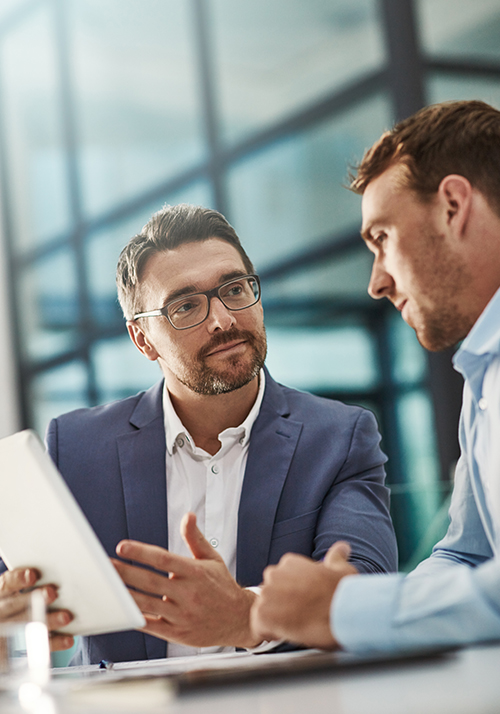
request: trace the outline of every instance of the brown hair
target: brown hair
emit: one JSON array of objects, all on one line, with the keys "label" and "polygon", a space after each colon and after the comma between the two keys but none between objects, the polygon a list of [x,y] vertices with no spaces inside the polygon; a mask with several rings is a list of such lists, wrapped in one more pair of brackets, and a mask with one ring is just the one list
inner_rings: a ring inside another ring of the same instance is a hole
[{"label": "brown hair", "polygon": [[445,176],[456,173],[468,179],[473,187],[483,193],[491,208],[500,216],[500,111],[481,101],[453,101],[429,106],[397,124],[391,131],[385,132],[377,142],[368,150],[350,178],[350,189],[362,195],[369,183],[394,164],[401,164],[406,167],[404,180],[407,187],[413,190],[425,201],[437,192],[440,183]]},{"label": "brown hair", "polygon": [[141,232],[131,239],[121,252],[117,267],[116,279],[119,301],[126,320],[131,320],[136,313],[141,312],[140,297],[140,285],[142,272],[148,260],[153,254],[174,249],[185,243],[200,242],[213,238],[218,238],[232,244],[241,256],[246,272],[252,275],[255,271],[253,265],[243,248],[235,231],[222,214],[212,209],[184,204],[165,206],[153,215]]}]

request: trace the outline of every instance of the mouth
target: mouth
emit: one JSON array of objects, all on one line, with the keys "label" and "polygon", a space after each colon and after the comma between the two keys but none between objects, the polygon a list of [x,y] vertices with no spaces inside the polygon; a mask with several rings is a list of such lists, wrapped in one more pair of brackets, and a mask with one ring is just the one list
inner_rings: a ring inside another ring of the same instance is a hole
[{"label": "mouth", "polygon": [[246,344],[247,340],[243,340],[239,339],[241,340],[236,340],[220,345],[207,353],[207,357],[215,355],[224,355],[232,352],[237,350],[241,347]]},{"label": "mouth", "polygon": [[400,312],[402,312],[404,308],[407,303],[407,300],[404,300],[399,303],[400,304],[395,304],[396,309]]}]

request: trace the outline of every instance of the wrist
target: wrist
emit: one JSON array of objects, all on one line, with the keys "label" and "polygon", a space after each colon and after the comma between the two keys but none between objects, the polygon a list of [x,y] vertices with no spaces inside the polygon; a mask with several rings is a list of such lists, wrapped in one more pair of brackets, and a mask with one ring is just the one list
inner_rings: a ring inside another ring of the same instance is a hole
[{"label": "wrist", "polygon": [[250,610],[257,596],[255,592],[241,588],[241,617],[239,618],[239,627],[232,645],[239,648],[252,649],[258,646],[263,639],[255,636],[252,631],[250,625]]}]

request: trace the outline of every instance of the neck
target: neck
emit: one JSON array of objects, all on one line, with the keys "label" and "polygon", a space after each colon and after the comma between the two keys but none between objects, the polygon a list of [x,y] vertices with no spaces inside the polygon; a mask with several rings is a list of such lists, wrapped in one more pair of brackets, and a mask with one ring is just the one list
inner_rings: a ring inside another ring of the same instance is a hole
[{"label": "neck", "polygon": [[250,383],[241,388],[225,394],[208,396],[197,394],[177,381],[173,383],[165,377],[166,383],[173,406],[183,425],[188,430],[196,445],[212,455],[218,452],[221,445],[218,436],[223,430],[240,425],[248,415],[257,397],[259,386],[259,379],[257,375]]}]

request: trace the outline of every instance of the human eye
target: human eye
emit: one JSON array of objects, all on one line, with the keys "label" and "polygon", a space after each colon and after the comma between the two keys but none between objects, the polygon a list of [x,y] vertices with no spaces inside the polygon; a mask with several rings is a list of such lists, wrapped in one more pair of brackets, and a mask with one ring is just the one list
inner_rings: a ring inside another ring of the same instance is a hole
[{"label": "human eye", "polygon": [[184,299],[176,301],[169,306],[168,312],[170,317],[184,317],[199,308],[200,303],[200,299],[196,296],[189,296]]},{"label": "human eye", "polygon": [[221,290],[221,297],[227,299],[233,298],[237,298],[243,294],[245,287],[243,281],[237,280],[238,281],[233,281],[223,286]]},{"label": "human eye", "polygon": [[372,239],[372,243],[377,246],[381,246],[385,241],[387,238],[387,234],[382,231],[375,234]]},{"label": "human eye", "polygon": [[242,284],[240,283],[232,283],[228,288],[225,295],[234,297],[240,295],[243,291],[244,289]]}]

